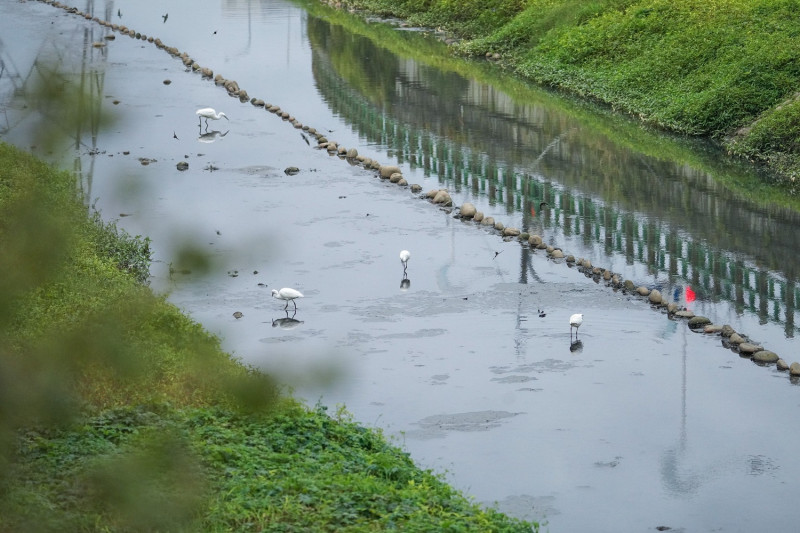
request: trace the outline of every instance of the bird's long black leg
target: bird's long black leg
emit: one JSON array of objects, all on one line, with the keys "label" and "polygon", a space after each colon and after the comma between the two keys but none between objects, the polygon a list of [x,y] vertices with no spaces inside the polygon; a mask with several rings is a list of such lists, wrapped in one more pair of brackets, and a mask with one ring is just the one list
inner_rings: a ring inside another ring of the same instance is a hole
[{"label": "bird's long black leg", "polygon": [[288,308],[288,299],[286,303],[285,310],[289,309]]},{"label": "bird's long black leg", "polygon": [[[297,308],[295,300],[291,300],[294,305],[294,309],[296,312]],[[288,307],[288,302],[287,305]]]}]

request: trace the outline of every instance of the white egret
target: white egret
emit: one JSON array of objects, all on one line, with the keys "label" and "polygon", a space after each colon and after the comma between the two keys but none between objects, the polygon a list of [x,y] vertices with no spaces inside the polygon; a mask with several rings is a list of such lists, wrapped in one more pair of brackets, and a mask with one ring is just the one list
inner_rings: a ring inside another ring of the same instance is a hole
[{"label": "white egret", "polygon": [[577,340],[578,329],[582,324],[583,318],[583,314],[578,313],[571,315],[569,320],[570,324],[570,334],[572,334],[572,328],[575,327],[575,334]]},{"label": "white egret", "polygon": [[404,268],[404,274],[406,273],[408,260],[409,260],[411,255],[409,251],[407,250],[402,250],[399,256]]},{"label": "white egret", "polygon": [[214,108],[201,108],[196,111],[196,115],[200,116],[199,117],[200,123],[202,126],[202,119],[205,118],[206,120],[206,125],[208,125],[208,119],[217,120],[223,117],[227,120],[229,120],[225,113],[221,112],[217,113]]},{"label": "white egret", "polygon": [[302,298],[305,296],[297,290],[290,288],[282,288],[279,290],[272,289],[272,296],[275,298],[286,301],[286,305],[284,309],[288,309],[288,304],[290,300],[294,305],[294,309],[297,309],[296,303],[294,300],[297,298]]}]

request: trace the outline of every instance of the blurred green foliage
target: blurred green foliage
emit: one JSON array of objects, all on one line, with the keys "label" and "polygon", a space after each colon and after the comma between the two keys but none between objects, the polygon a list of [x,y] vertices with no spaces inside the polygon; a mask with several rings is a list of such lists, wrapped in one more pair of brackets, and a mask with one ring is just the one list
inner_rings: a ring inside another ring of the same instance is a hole
[{"label": "blurred green foliage", "polygon": [[[45,494],[65,488],[47,481],[58,468],[36,473],[43,478],[25,494],[6,499],[10,487],[19,485],[15,474],[28,457],[19,455],[17,438],[31,431],[48,432],[79,428],[86,416],[132,405],[169,405],[175,409],[189,406],[226,405],[235,410],[262,411],[274,405],[279,390],[269,377],[247,369],[221,350],[218,340],[141,283],[149,257],[148,243],[86,214],[71,173],[61,172],[5,144],[0,144],[0,268],[5,274],[0,279],[0,478],[3,482],[3,501],[11,505],[0,514],[1,530],[38,530],[50,527],[24,525],[14,521],[36,510],[31,520],[39,520],[42,510],[34,503]],[[185,476],[201,467],[182,451],[181,437],[158,432],[130,447],[130,452],[94,455],[98,450],[71,449],[67,456],[89,453],[93,466],[80,491],[89,490],[87,498],[115,509],[114,520],[132,521],[132,529],[160,529],[163,517],[192,516],[194,497],[186,496]],[[46,439],[37,442],[48,447]]]}]

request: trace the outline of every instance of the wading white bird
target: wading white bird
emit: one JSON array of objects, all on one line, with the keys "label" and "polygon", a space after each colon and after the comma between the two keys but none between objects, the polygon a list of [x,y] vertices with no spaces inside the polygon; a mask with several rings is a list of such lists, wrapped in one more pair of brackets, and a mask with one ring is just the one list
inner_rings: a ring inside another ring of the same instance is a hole
[{"label": "wading white bird", "polygon": [[572,328],[575,327],[575,335],[577,340],[578,329],[581,325],[583,320],[583,314],[578,313],[571,315],[569,320],[570,324],[570,333],[572,336]]},{"label": "wading white bird", "polygon": [[294,300],[297,298],[302,298],[305,296],[297,290],[290,288],[283,288],[279,290],[272,289],[272,296],[275,298],[286,301],[286,305],[284,309],[288,309],[288,304],[290,300],[294,305],[294,309],[297,309],[296,303]]},{"label": "wading white bird", "polygon": [[407,250],[402,250],[399,256],[404,268],[404,274],[406,273],[408,260],[409,260],[411,255],[409,251]]},{"label": "wading white bird", "polygon": [[203,118],[207,119],[206,120],[206,125],[208,125],[208,119],[217,120],[223,117],[227,120],[229,120],[225,113],[221,112],[217,113],[214,108],[201,108],[196,111],[196,115],[200,116],[199,117],[201,126]]}]

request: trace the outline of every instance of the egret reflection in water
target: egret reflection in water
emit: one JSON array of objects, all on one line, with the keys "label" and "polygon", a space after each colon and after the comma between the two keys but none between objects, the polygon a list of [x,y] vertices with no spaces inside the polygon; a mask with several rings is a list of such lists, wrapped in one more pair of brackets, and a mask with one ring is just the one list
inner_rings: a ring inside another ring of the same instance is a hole
[{"label": "egret reflection in water", "polygon": [[296,314],[296,309],[292,314],[290,318],[288,310],[286,310],[286,316],[281,318],[275,319],[272,320],[272,327],[279,327],[282,329],[292,329],[304,323],[305,322],[294,318]]},{"label": "egret reflection in water", "polygon": [[217,130],[209,131],[199,134],[198,141],[204,143],[212,143],[228,134],[229,130],[227,130],[223,133]]}]

